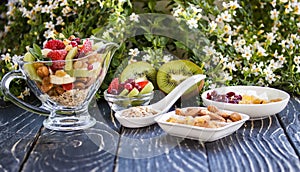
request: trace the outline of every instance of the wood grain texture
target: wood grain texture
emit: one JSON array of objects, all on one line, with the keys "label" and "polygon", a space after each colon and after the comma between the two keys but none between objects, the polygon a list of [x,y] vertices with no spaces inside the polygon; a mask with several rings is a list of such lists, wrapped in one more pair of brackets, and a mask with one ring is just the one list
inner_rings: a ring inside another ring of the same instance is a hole
[{"label": "wood grain texture", "polygon": [[262,120],[249,121],[235,133],[220,140],[206,144],[209,162],[209,166],[211,171],[287,171],[300,171],[300,163],[299,158],[288,140],[276,117],[273,116]]},{"label": "wood grain texture", "polygon": [[80,131],[64,132],[60,132],[43,129],[39,138],[27,161],[25,163],[23,170],[26,171],[95,171],[113,171],[115,159],[119,141],[118,124],[113,124],[111,121],[110,110],[106,104],[102,102],[99,105],[95,102],[91,104],[89,110],[91,115],[98,119],[95,126],[89,129]]},{"label": "wood grain texture", "polygon": [[278,114],[278,117],[282,125],[282,126],[285,130],[285,131],[293,146],[299,157],[300,155],[300,97],[291,97],[291,99],[288,104],[287,108],[285,108],[282,112]]},{"label": "wood grain texture", "polygon": [[18,171],[21,167],[26,158],[33,146],[42,124],[44,117],[23,110],[17,107],[12,104],[10,104],[4,108],[1,108],[0,117],[0,171]]},{"label": "wood grain texture", "polygon": [[206,151],[203,144],[196,141],[171,136],[166,134],[158,125],[155,124],[148,127],[137,129],[132,129],[124,128],[121,134],[122,134],[119,147],[116,170],[119,171],[193,171],[196,169],[199,171],[208,171],[208,167]]},{"label": "wood grain texture", "polygon": [[90,112],[97,120],[97,124],[88,130],[69,132],[61,132],[51,131],[42,127],[42,123],[45,117],[27,112],[11,104],[4,108],[0,109],[0,171],[116,171],[237,171],[300,171],[299,152],[300,148],[299,133],[299,117],[300,103],[299,98],[292,97],[286,109],[276,115],[260,120],[248,121],[236,132],[231,135],[217,141],[204,143],[193,140],[176,137],[168,135],[156,124],[138,129],[132,129],[121,127],[114,117],[105,101],[92,102],[89,108]]}]

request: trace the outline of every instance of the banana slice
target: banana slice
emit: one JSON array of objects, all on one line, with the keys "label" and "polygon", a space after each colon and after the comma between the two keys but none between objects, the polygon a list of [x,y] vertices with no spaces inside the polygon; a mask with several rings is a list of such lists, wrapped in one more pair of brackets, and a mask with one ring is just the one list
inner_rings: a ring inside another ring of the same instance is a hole
[{"label": "banana slice", "polygon": [[61,77],[54,75],[50,75],[50,83],[58,85],[66,84],[71,83],[73,83],[76,79],[75,77],[71,77],[71,76],[67,74],[65,75],[62,77]]}]

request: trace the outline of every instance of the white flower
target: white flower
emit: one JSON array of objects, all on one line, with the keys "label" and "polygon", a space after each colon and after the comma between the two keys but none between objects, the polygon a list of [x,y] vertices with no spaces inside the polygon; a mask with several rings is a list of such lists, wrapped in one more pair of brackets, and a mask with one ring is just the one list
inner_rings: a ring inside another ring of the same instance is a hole
[{"label": "white flower", "polygon": [[213,56],[212,59],[213,64],[216,65],[217,65],[219,61],[219,57],[217,56]]},{"label": "white flower", "polygon": [[210,29],[210,33],[211,33],[216,29],[217,25],[218,24],[214,21],[211,21],[209,24]]},{"label": "white flower", "polygon": [[269,73],[271,74],[267,74],[265,77],[265,80],[270,84],[271,84],[276,81],[275,74],[273,73]]},{"label": "white flower", "polygon": [[293,62],[294,60],[294,62],[297,66],[300,65],[300,56],[294,56]]},{"label": "white flower", "polygon": [[237,0],[233,1],[230,1],[229,3],[229,7],[234,10],[238,8],[240,8],[240,6],[237,1]]},{"label": "white flower", "polygon": [[60,16],[56,18],[56,25],[63,25],[64,23],[62,22],[64,22],[62,17]]},{"label": "white flower", "polygon": [[235,62],[233,61],[231,62],[230,62],[226,64],[226,68],[227,68],[231,71],[232,70],[233,71],[237,71],[237,67],[236,69]]},{"label": "white flower", "polygon": [[43,35],[46,39],[53,38],[54,36],[55,35],[53,30],[49,30],[45,31]]},{"label": "white flower", "polygon": [[274,0],[271,2],[270,3],[274,9],[276,5],[276,0]]},{"label": "white flower", "polygon": [[260,56],[266,56],[269,54],[267,54],[265,49],[263,47],[259,46],[257,48],[257,55]]},{"label": "white flower", "polygon": [[252,56],[252,54],[251,47],[249,46],[244,46],[243,51],[242,57],[246,58],[248,61],[249,61]]},{"label": "white flower", "polygon": [[269,40],[270,44],[270,45],[276,42],[276,39],[275,39],[277,35],[278,34],[271,33],[267,33],[266,38],[268,42]]},{"label": "white flower", "polygon": [[26,96],[30,96],[30,89],[27,87],[26,86],[24,92],[23,90],[23,95]]},{"label": "white flower", "polygon": [[52,21],[47,22],[43,23],[45,24],[45,28],[49,29],[50,30],[54,29],[55,27],[55,26]]},{"label": "white flower", "polygon": [[300,3],[296,3],[298,4],[295,4],[294,8],[293,13],[297,15],[300,15]]},{"label": "white flower", "polygon": [[145,54],[144,56],[143,54],[142,60],[145,61],[150,61],[151,57],[149,54]]},{"label": "white flower", "polygon": [[249,67],[243,67],[242,71],[241,72],[243,75],[244,73],[249,71]]},{"label": "white flower", "polygon": [[164,55],[163,57],[163,61],[166,62],[168,62],[173,59],[172,55]]},{"label": "white flower", "polygon": [[229,73],[225,71],[225,73],[223,73],[224,81],[229,81],[233,79],[232,75],[231,77]]},{"label": "white flower", "polygon": [[190,4],[190,7],[191,9],[195,14],[203,12],[202,11],[202,9],[198,6],[196,6],[192,4]]},{"label": "white flower", "polygon": [[2,54],[1,56],[1,60],[3,60],[7,63],[11,62],[11,57],[9,53],[4,54],[6,55]]},{"label": "white flower", "polygon": [[75,3],[79,6],[85,5],[84,4],[84,0],[76,0]]},{"label": "white flower", "polygon": [[198,24],[197,23],[198,21],[193,18],[187,21],[187,25],[188,25],[190,29],[197,28],[198,28]]},{"label": "white flower", "polygon": [[216,52],[216,50],[212,47],[214,46],[206,46],[203,48],[203,52],[207,53],[205,54],[209,56],[210,56],[215,54]]},{"label": "white flower", "polygon": [[24,99],[24,97],[23,93],[19,93],[21,94],[16,98],[23,99]]},{"label": "white flower", "polygon": [[133,12],[130,16],[130,21],[133,21],[139,23],[139,15],[137,15],[134,13]]},{"label": "white flower", "polygon": [[129,49],[129,55],[135,57],[141,52],[137,49],[139,48],[135,48],[133,49]]},{"label": "white flower", "polygon": [[262,72],[262,68],[260,66],[256,66],[256,64],[255,64],[251,66],[251,73],[252,71],[254,75],[257,76]]},{"label": "white flower", "polygon": [[221,14],[222,21],[223,20],[227,22],[231,22],[232,20],[232,18],[231,13],[230,15],[228,11],[225,11],[222,13]]},{"label": "white flower", "polygon": [[223,20],[221,16],[219,15],[218,14],[215,20],[218,24],[219,23],[223,22]]},{"label": "white flower", "polygon": [[297,70],[296,73],[300,73],[300,65],[296,66]]},{"label": "white flower", "polygon": [[276,20],[278,18],[279,12],[278,13],[277,9],[273,9],[270,13],[271,14],[270,18],[273,20]]},{"label": "white flower", "polygon": [[231,26],[227,24],[223,27],[224,33],[231,35],[232,35],[232,33]]},{"label": "white flower", "polygon": [[179,6],[178,7],[173,9],[173,16],[175,17],[179,17],[179,15],[181,15],[183,11],[183,8]]},{"label": "white flower", "polygon": [[285,57],[282,55],[280,55],[276,57],[280,63],[281,64],[283,64],[287,62]]}]

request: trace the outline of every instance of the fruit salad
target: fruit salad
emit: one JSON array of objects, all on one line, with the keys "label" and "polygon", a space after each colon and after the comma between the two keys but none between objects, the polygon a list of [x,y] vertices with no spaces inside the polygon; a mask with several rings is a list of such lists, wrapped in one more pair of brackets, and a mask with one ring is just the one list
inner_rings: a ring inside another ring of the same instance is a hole
[{"label": "fruit salad", "polygon": [[47,41],[42,49],[35,45],[26,53],[23,59],[24,63],[23,68],[29,78],[36,83],[43,95],[47,95],[51,100],[60,105],[72,107],[80,105],[86,98],[89,88],[94,84],[96,79],[101,73],[101,64],[104,58],[101,54],[97,54],[95,51],[99,45],[94,44],[93,40],[89,39],[82,40],[73,36],[72,36],[67,39],[61,40],[55,39]]},{"label": "fruit salad", "polygon": [[154,87],[152,83],[148,80],[138,81],[133,80],[135,79],[128,79],[124,82],[120,83],[119,78],[114,78],[110,84],[107,90],[107,93],[110,94],[122,96],[133,97],[138,95],[147,94],[153,91]]},{"label": "fruit salad", "polygon": [[131,107],[138,106],[148,105],[153,97],[154,92],[153,91],[154,87],[152,83],[148,80],[142,80],[128,79],[123,82],[120,81],[119,78],[114,78],[110,84],[108,88],[104,93],[104,97],[107,101],[110,106],[112,110],[117,111],[123,110]]}]

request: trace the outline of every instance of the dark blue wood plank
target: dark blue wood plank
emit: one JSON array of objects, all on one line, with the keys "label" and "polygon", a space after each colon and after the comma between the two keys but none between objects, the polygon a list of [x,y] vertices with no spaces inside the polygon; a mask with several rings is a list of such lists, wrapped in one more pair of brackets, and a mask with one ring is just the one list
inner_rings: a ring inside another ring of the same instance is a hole
[{"label": "dark blue wood plank", "polygon": [[0,171],[18,171],[21,167],[26,158],[33,146],[40,129],[42,125],[42,121],[46,118],[26,111],[12,104],[8,104],[7,106],[0,108],[0,149]]},{"label": "dark blue wood plank", "polygon": [[112,117],[110,114],[110,109],[106,102],[99,102],[97,105],[94,101],[89,108],[91,115],[97,119],[96,125],[89,129],[80,131],[66,132],[61,132],[51,131],[47,129],[43,129],[40,136],[27,160],[24,165],[23,171],[97,171],[113,171],[114,167],[115,157],[117,151],[119,140],[119,123],[113,123]]},{"label": "dark blue wood plank", "polygon": [[297,97],[291,97],[291,99],[288,104],[287,108],[286,108],[280,113],[278,115],[279,118],[283,128],[284,128],[289,139],[294,147],[294,148],[297,153],[299,157],[300,155],[300,98],[299,96]]},{"label": "dark blue wood plank", "polygon": [[156,124],[151,126],[138,129],[134,129],[124,128],[120,142],[117,161],[116,170],[119,171],[196,171],[208,171],[207,157],[205,148],[203,144],[193,140],[185,139],[168,135]]},{"label": "dark blue wood plank", "polygon": [[300,171],[300,160],[280,125],[275,115],[274,116],[260,120],[246,122],[245,125],[233,134],[220,140],[206,144],[209,162],[211,171],[218,171],[226,169],[226,171]]}]

